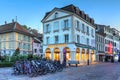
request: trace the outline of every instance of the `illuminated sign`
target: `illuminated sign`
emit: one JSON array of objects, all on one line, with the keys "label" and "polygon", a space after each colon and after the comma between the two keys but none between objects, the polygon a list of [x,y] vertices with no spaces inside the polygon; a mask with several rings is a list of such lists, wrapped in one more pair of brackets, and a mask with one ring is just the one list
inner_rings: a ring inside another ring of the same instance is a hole
[{"label": "illuminated sign", "polygon": [[112,43],[109,43],[108,46],[108,53],[111,54],[112,54]]}]

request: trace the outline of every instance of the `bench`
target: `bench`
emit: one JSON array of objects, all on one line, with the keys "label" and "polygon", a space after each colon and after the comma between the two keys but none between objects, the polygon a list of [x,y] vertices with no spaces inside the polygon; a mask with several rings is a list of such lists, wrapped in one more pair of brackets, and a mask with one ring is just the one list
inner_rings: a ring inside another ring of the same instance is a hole
[{"label": "bench", "polygon": [[79,63],[79,61],[71,60],[68,61],[69,66],[71,66],[71,64],[75,64],[76,66],[77,67]]}]

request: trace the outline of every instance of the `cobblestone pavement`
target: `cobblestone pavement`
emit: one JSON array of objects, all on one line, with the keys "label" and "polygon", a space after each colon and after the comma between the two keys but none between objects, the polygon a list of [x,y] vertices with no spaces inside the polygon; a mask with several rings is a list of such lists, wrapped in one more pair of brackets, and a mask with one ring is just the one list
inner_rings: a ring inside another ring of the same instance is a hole
[{"label": "cobblestone pavement", "polygon": [[58,73],[52,74],[42,75],[37,77],[33,77],[31,78],[25,75],[18,75],[20,76],[11,75],[12,71],[12,68],[0,68],[0,80],[120,80],[120,63],[100,63],[98,64],[90,65],[88,66],[86,65],[78,67],[69,67],[65,69],[61,72],[56,72]]}]

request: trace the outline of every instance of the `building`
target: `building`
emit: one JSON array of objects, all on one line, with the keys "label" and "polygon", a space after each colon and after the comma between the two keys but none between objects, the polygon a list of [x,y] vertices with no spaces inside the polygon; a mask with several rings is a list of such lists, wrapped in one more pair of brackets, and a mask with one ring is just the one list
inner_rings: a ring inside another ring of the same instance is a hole
[{"label": "building", "polygon": [[101,61],[104,62],[105,58],[105,51],[104,53],[105,49],[105,42],[104,44],[105,39],[104,41],[106,34],[104,33],[102,33],[98,31],[96,31],[96,42],[95,40],[96,44],[96,57],[97,61]]},{"label": "building", "polygon": [[38,37],[37,35],[32,39],[34,39],[33,46],[33,53],[36,55],[40,55],[38,56],[43,55],[43,47],[42,34],[37,33],[40,35]]},{"label": "building", "polygon": [[21,54],[32,53],[32,39],[33,35],[31,34],[17,22],[12,21],[12,23],[6,23],[5,21],[5,24],[0,26],[0,53],[4,55],[9,54],[7,55],[12,55],[18,47],[20,50],[20,52]]},{"label": "building", "polygon": [[107,61],[111,61],[114,56],[119,53],[120,47],[119,49],[120,41],[119,31],[114,28],[110,28],[110,26],[102,25],[98,25],[97,23],[97,31],[101,32],[102,33],[106,34],[105,39],[105,45],[104,43],[105,47],[104,46],[105,50],[105,58],[106,56],[105,60]]},{"label": "building", "polygon": [[90,62],[95,61],[95,31],[94,20],[91,18],[77,7],[76,8],[73,4],[60,8],[55,8],[49,12],[48,11],[42,21],[43,25],[43,32],[44,30],[43,37],[43,53],[44,53],[46,58],[48,59],[57,60],[61,60],[59,61],[63,62],[63,60],[75,60],[81,62],[86,62],[88,59]]}]

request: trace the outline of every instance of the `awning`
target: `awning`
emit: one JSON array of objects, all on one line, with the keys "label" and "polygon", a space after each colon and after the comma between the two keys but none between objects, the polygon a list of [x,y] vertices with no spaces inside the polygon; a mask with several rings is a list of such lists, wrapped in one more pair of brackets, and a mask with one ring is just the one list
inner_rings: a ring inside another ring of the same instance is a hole
[{"label": "awning", "polygon": [[91,46],[82,44],[76,43],[74,44],[78,47],[85,48],[89,49],[96,50],[96,48]]}]

